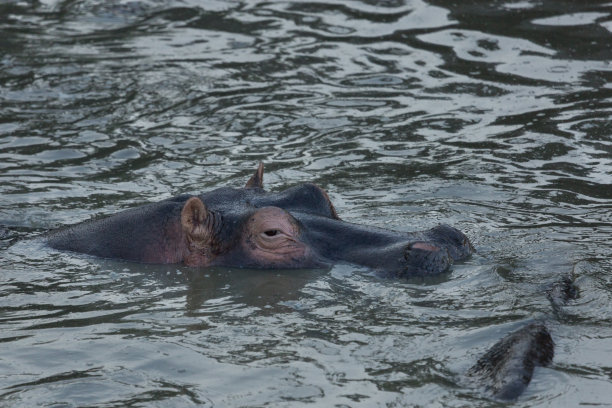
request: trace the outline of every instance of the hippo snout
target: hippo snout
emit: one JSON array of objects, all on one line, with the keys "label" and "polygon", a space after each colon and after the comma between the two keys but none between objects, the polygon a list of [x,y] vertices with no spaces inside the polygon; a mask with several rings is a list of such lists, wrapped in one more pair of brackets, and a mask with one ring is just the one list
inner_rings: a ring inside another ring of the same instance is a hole
[{"label": "hippo snout", "polygon": [[427,231],[413,236],[418,241],[412,241],[404,245],[402,249],[403,258],[402,263],[397,274],[401,276],[411,277],[412,276],[431,276],[446,272],[455,261],[463,260],[469,257],[475,250],[467,236],[460,231],[448,225],[440,225]]},{"label": "hippo snout", "polygon": [[428,241],[434,242],[436,246],[446,249],[453,260],[463,260],[469,257],[475,250],[467,236],[457,229],[448,225],[442,224],[433,228],[425,233]]},{"label": "hippo snout", "polygon": [[407,245],[404,250],[404,256],[405,264],[403,270],[399,274],[409,276],[427,276],[436,275],[444,272],[449,269],[453,262],[453,258],[447,249],[425,242],[415,242]]}]

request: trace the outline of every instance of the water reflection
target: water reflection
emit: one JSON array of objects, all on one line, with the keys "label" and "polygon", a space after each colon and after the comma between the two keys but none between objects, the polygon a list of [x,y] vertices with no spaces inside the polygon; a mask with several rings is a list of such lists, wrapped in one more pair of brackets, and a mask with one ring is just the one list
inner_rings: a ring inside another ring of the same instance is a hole
[{"label": "water reflection", "polygon": [[[284,305],[297,303],[300,297],[301,289],[308,283],[316,280],[329,271],[323,270],[274,270],[276,271],[215,268],[201,269],[181,268],[181,269],[153,266],[147,266],[141,273],[155,277],[164,286],[175,285],[179,282],[186,285],[185,304],[185,309],[196,314],[200,312],[213,313],[222,312],[216,307],[222,305],[224,301],[233,305],[238,304],[259,309],[264,312],[274,313],[288,310]],[[211,310],[208,306],[214,306]]]}]

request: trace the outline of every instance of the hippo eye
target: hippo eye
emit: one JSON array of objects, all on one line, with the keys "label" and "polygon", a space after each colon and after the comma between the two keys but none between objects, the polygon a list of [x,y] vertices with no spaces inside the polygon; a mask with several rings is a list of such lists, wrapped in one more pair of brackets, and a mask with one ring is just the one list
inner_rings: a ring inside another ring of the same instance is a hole
[{"label": "hippo eye", "polygon": [[295,246],[299,235],[299,229],[296,220],[286,211],[277,207],[264,207],[256,211],[247,222],[246,229],[247,245],[254,245],[260,250],[279,253],[286,250],[286,248]]}]

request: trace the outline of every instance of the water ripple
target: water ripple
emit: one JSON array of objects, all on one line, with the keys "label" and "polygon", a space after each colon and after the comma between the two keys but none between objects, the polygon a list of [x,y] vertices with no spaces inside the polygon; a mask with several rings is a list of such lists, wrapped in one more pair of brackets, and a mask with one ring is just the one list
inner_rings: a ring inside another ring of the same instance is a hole
[{"label": "water ripple", "polygon": [[[387,406],[411,404],[461,406],[491,404],[476,390],[467,390],[458,376],[490,345],[531,318],[548,318],[558,350],[553,367],[539,370],[521,404],[549,406],[560,398],[580,404],[601,403],[609,385],[610,292],[612,188],[610,13],[605,3],[575,4],[540,1],[450,4],[444,1],[286,1],[280,2],[128,0],[97,1],[42,0],[0,3],[0,224],[0,324],[5,357],[0,362],[0,402],[10,405],[172,405]],[[266,163],[266,187],[275,190],[308,181],[324,186],[344,220],[408,231],[429,228],[443,222],[458,226],[471,237],[479,253],[439,279],[396,282],[379,279],[370,271],[339,264],[328,271],[191,270],[183,267],[127,264],[50,251],[33,238],[44,231],[182,193],[243,184],[260,160]],[[572,272],[581,294],[555,315],[545,296],[547,286]]]}]

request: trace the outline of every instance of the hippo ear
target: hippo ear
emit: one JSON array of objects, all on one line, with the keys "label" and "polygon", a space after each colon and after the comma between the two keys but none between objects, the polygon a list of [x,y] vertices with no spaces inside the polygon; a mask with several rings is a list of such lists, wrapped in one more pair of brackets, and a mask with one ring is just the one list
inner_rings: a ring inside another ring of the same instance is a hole
[{"label": "hippo ear", "polygon": [[260,162],[258,168],[255,173],[248,181],[246,184],[245,188],[262,188],[263,190],[263,177],[264,167],[262,162]]},{"label": "hippo ear", "polygon": [[181,212],[181,223],[183,230],[192,240],[197,240],[201,241],[210,235],[208,218],[208,211],[204,203],[197,197],[191,197],[186,202]]}]

